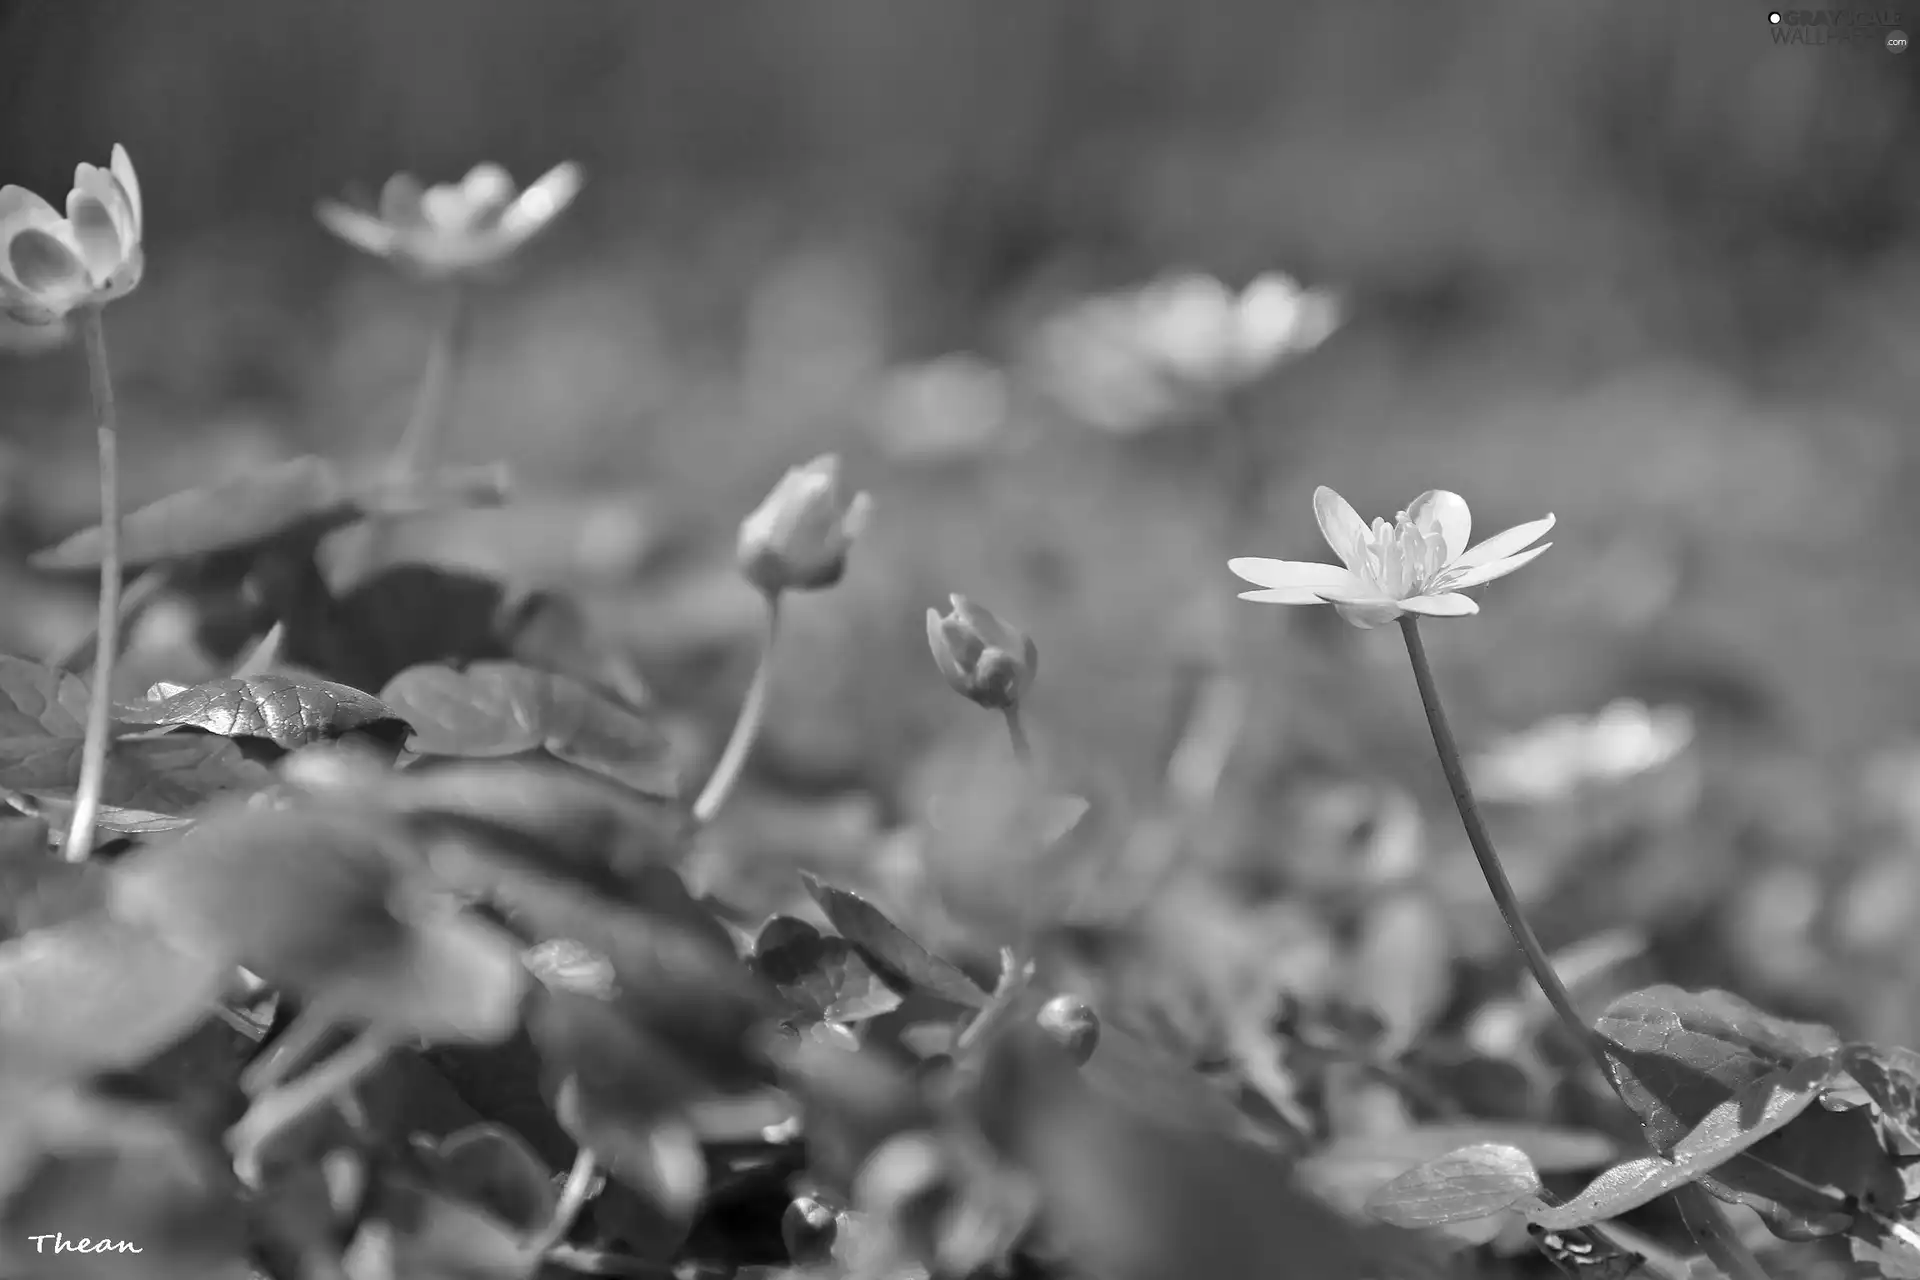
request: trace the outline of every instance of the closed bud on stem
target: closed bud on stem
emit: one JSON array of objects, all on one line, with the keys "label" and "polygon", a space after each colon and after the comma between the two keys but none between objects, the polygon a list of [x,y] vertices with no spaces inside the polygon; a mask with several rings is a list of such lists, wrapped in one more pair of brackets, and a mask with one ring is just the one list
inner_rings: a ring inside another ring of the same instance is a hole
[{"label": "closed bud on stem", "polygon": [[789,471],[739,527],[736,559],[743,577],[769,596],[788,590],[818,590],[833,586],[843,577],[848,552],[867,522],[872,501],[864,491],[847,498],[842,485],[839,457],[828,453]]},{"label": "closed bud on stem", "polygon": [[985,608],[956,593],[950,596],[952,610],[944,616],[929,608],[927,616],[927,631],[931,652],[944,678],[955,691],[984,708],[1004,711],[1016,707],[1034,681],[1038,658],[1036,643]]}]

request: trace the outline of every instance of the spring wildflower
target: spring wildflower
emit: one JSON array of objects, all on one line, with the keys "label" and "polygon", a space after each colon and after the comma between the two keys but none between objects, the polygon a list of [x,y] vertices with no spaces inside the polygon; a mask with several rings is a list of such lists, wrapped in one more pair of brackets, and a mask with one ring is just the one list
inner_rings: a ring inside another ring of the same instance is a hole
[{"label": "spring wildflower", "polygon": [[383,187],[377,211],[369,212],[331,199],[320,201],[316,211],[321,222],[342,240],[374,256],[389,258],[432,278],[453,275],[496,264],[510,255],[552,222],[576,197],[584,179],[578,164],[560,163],[521,191],[498,164],[477,164],[460,182],[423,188],[417,179],[407,173],[395,174]]},{"label": "spring wildflower", "polygon": [[744,576],[761,591],[772,594],[787,590],[817,590],[832,586],[843,576],[848,552],[868,521],[872,500],[864,491],[847,498],[842,487],[839,457],[828,453],[789,470],[739,528],[736,560]]},{"label": "spring wildflower", "polygon": [[78,307],[103,304],[128,294],[141,281],[144,265],[142,246],[143,210],[139,183],[125,148],[115,144],[108,168],[83,163],[77,166],[64,217],[42,197],[16,185],[0,186],[0,312],[29,325],[54,325]]},{"label": "spring wildflower", "polygon": [[1016,706],[1033,681],[1037,670],[1038,651],[1034,641],[983,607],[956,593],[950,596],[952,610],[944,617],[931,607],[927,613],[927,632],[931,652],[944,678],[955,691],[984,708],[1002,710]]},{"label": "spring wildflower", "polygon": [[1422,494],[1391,523],[1377,518],[1369,528],[1345,499],[1323,485],[1315,491],[1314,505],[1321,531],[1343,565],[1243,557],[1228,561],[1232,573],[1264,589],[1240,594],[1241,599],[1262,603],[1299,604],[1333,603],[1343,619],[1359,628],[1373,628],[1408,614],[1454,618],[1478,613],[1477,603],[1458,593],[1513,572],[1552,545],[1531,546],[1554,526],[1553,515],[1516,526],[1468,548],[1471,518],[1467,502],[1457,494],[1432,489]]}]

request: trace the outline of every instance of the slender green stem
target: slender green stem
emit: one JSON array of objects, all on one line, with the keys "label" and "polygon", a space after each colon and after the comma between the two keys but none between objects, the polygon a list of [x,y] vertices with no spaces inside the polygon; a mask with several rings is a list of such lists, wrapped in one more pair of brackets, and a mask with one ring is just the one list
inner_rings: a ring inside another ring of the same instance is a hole
[{"label": "slender green stem", "polygon": [[693,806],[692,815],[696,822],[704,824],[712,820],[735,788],[764,723],[779,627],[780,597],[776,591],[765,594],[764,641],[756,670],[723,753]]},{"label": "slender green stem", "polygon": [[583,1146],[579,1148],[551,1220],[533,1242],[532,1250],[543,1256],[563,1244],[590,1196],[597,1171],[596,1158],[591,1150]]},{"label": "slender green stem", "polygon": [[285,640],[286,626],[285,621],[276,621],[268,631],[242,659],[232,674],[237,678],[245,678],[265,673],[279,663]]},{"label": "slender green stem", "polygon": [[[413,477],[434,465],[443,439],[458,368],[466,342],[469,314],[465,287],[457,280],[444,284],[439,316],[409,417],[389,462],[388,475],[397,480]],[[378,565],[386,552],[389,521],[375,516],[342,556],[348,562],[339,574],[339,581],[353,582]]]},{"label": "slender green stem", "polygon": [[1031,744],[1025,729],[1017,702],[1003,711],[1008,732],[1016,758],[1024,765],[1030,765],[1032,758]]},{"label": "slender green stem", "polygon": [[1401,625],[1417,685],[1440,761],[1472,850],[1506,926],[1536,980],[1559,1019],[1599,1067],[1605,1080],[1613,1081],[1612,1063],[1603,1041],[1583,1020],[1526,918],[1516,894],[1493,847],[1462,764],[1461,754],[1438,695],[1415,615],[1402,616]]},{"label": "slender green stem", "polygon": [[[1402,615],[1401,625],[1414,675],[1438,756],[1472,850],[1498,908],[1531,973],[1569,1034],[1586,1049],[1618,1096],[1621,1088],[1606,1042],[1580,1016],[1527,919],[1486,830],[1464,769],[1460,751],[1441,703],[1415,616]],[[1768,1280],[1767,1274],[1739,1238],[1714,1201],[1697,1184],[1689,1183],[1673,1193],[1685,1221],[1712,1261],[1736,1280]]]},{"label": "slender green stem", "polygon": [[96,646],[93,681],[74,808],[64,846],[64,858],[71,862],[83,862],[93,849],[95,823],[104,781],[111,712],[112,680],[119,646],[122,576],[120,553],[120,509],[117,455],[117,419],[101,309],[89,306],[82,316],[91,397],[96,418],[102,539]]},{"label": "slender green stem", "polygon": [[258,1174],[258,1152],[269,1140],[293,1126],[380,1067],[397,1041],[390,1033],[371,1027],[334,1055],[290,1083],[259,1096],[229,1132],[228,1141],[244,1180],[253,1181],[249,1174]]},{"label": "slender green stem", "polygon": [[464,287],[457,281],[446,284],[442,310],[415,399],[414,407],[394,455],[394,470],[400,474],[417,474],[434,464],[443,434],[458,364],[465,341],[468,317]]}]

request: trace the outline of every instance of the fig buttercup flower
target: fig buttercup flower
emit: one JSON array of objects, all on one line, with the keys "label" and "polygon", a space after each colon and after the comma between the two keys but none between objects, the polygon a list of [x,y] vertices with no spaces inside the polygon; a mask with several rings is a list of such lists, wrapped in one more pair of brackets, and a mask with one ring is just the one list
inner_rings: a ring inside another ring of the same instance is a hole
[{"label": "fig buttercup flower", "polygon": [[15,320],[32,325],[53,325],[79,307],[103,305],[134,290],[144,274],[142,198],[139,183],[125,147],[115,144],[108,168],[82,163],[77,166],[64,217],[41,196],[15,185],[0,186],[0,309]]},{"label": "fig buttercup flower", "polygon": [[837,455],[825,454],[787,472],[757,508],[740,523],[736,553],[737,564],[748,581],[770,596],[786,590],[820,590],[835,585],[843,576],[848,552],[870,519],[871,499],[865,491],[846,497]]},{"label": "fig buttercup flower", "polygon": [[460,182],[423,187],[411,173],[395,174],[383,187],[376,211],[366,211],[333,199],[322,200],[315,209],[319,219],[333,234],[371,255],[390,259],[430,277],[450,276],[493,265],[511,255],[547,226],[575,200],[584,180],[579,165],[567,161],[554,167],[521,191],[504,168],[492,163],[477,164]]},{"label": "fig buttercup flower", "polygon": [[1001,711],[1016,707],[1033,682],[1037,670],[1038,654],[1036,642],[983,607],[958,594],[951,594],[951,610],[945,617],[930,607],[927,613],[927,632],[931,652],[945,680],[956,692],[985,708]]},{"label": "fig buttercup flower", "polygon": [[1409,614],[1453,618],[1478,613],[1478,605],[1460,592],[1512,573],[1552,545],[1532,546],[1556,523],[1552,515],[1501,532],[1470,548],[1471,515],[1466,501],[1457,494],[1440,490],[1425,491],[1391,523],[1378,518],[1369,527],[1343,497],[1323,485],[1314,493],[1314,507],[1322,534],[1343,563],[1339,565],[1246,557],[1229,560],[1230,572],[1264,589],[1240,594],[1241,599],[1261,603],[1294,604],[1333,603],[1344,620],[1366,630]]}]

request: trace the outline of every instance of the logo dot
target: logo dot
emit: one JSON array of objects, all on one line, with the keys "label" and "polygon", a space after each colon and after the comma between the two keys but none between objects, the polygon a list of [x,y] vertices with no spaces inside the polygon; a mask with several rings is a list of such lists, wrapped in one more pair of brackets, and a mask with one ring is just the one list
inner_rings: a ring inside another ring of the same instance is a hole
[{"label": "logo dot", "polygon": [[1782,22],[1782,14],[1778,11],[1769,12],[1768,18],[1769,24],[1777,25]]}]

